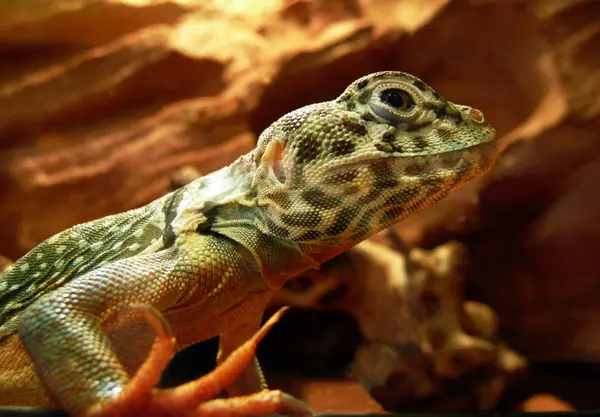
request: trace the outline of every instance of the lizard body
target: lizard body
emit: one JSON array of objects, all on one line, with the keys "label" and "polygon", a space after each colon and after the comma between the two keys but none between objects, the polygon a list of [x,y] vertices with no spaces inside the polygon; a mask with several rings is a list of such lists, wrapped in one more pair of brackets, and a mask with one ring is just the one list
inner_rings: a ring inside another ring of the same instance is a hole
[{"label": "lizard body", "polygon": [[[448,102],[419,79],[405,73],[389,71],[371,74],[353,82],[336,100],[307,106],[282,116],[260,135],[256,149],[226,167],[199,179],[143,207],[72,227],[45,241],[25,255],[0,277],[0,404],[61,406],[74,415],[87,415],[98,406],[123,396],[131,377],[154,339],[144,326],[131,326],[132,317],[126,313],[131,306],[150,306],[171,325],[177,350],[214,336],[220,336],[220,364],[258,330],[264,306],[286,280],[333,257],[410,214],[443,197],[450,189],[485,172],[496,158],[495,132],[477,109]],[[265,386],[258,365],[254,360],[229,392],[247,393]],[[116,355],[119,336],[125,347],[123,357]]]}]

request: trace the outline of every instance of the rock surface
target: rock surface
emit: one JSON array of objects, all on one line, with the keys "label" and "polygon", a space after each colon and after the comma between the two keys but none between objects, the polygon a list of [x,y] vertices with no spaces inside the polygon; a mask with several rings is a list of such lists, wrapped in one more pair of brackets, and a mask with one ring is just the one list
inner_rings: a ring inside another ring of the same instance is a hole
[{"label": "rock surface", "polygon": [[489,175],[460,189],[435,206],[402,222],[397,229],[408,242],[430,248],[453,238],[468,246],[472,263],[467,297],[487,303],[499,314],[502,333],[516,349],[532,358],[600,358],[599,273],[600,228],[598,224],[600,175],[600,2],[587,0],[349,0],[334,2],[327,0],[73,0],[65,3],[46,0],[0,1],[0,254],[15,259],[52,234],[72,225],[144,204],[165,192],[173,175],[185,164],[207,174],[252,148],[257,134],[275,118],[298,106],[337,96],[348,82],[374,70],[395,69],[415,73],[451,100],[480,108],[498,131],[505,147],[501,160]]},{"label": "rock surface", "polygon": [[[429,252],[415,247],[403,253],[369,239],[334,259],[323,264],[319,271],[308,272],[286,284],[271,301],[274,306],[288,305],[296,308],[347,312],[356,322],[363,340],[353,352],[353,359],[346,373],[351,378],[360,381],[386,410],[398,412],[417,409],[421,411],[487,411],[493,409],[511,383],[526,370],[527,362],[502,342],[498,334],[497,318],[494,312],[483,304],[465,300],[463,296],[463,280],[467,270],[468,258],[465,248],[455,242],[449,242]],[[281,341],[278,345],[280,349],[287,344],[301,344],[296,335],[297,327],[290,327],[289,342]],[[319,340],[315,335],[309,339]]]},{"label": "rock surface", "polygon": [[[600,205],[597,191],[600,184],[600,27],[595,17],[600,15],[600,3],[592,1],[540,1],[523,8],[516,2],[506,8],[521,7],[520,12],[536,23],[535,38],[545,45],[531,65],[539,81],[529,85],[529,92],[512,90],[513,100],[506,106],[522,108],[521,99],[537,97],[525,121],[513,125],[503,138],[506,148],[498,164],[487,177],[460,190],[438,205],[407,220],[399,226],[404,237],[416,244],[433,245],[448,238],[460,239],[471,249],[472,265],[469,296],[489,304],[499,313],[504,334],[519,351],[537,359],[600,360],[600,310],[596,301],[600,295],[597,276],[600,271],[597,254],[600,241],[600,229],[596,220]],[[524,75],[520,70],[511,75],[517,80]],[[524,47],[519,47],[514,53],[524,53]]]}]

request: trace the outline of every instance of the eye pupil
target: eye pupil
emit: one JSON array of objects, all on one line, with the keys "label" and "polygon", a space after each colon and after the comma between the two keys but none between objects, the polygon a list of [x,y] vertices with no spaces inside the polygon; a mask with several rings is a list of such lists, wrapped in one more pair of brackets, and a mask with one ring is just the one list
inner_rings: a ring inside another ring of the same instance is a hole
[{"label": "eye pupil", "polygon": [[382,92],[380,96],[382,102],[394,108],[404,110],[408,109],[414,105],[410,97],[405,91],[397,89],[389,89]]},{"label": "eye pupil", "polygon": [[387,90],[382,93],[381,98],[383,102],[393,107],[397,108],[401,108],[404,102],[404,100],[401,94],[396,90]]}]

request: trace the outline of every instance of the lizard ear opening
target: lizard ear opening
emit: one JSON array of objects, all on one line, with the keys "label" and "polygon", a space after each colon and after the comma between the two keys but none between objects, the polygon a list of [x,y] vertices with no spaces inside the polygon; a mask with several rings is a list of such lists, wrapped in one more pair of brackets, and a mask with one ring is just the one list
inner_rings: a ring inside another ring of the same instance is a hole
[{"label": "lizard ear opening", "polygon": [[268,144],[267,148],[264,153],[262,159],[262,164],[269,167],[273,172],[275,176],[281,183],[285,183],[286,177],[282,159],[283,157],[283,145],[280,140],[274,139]]}]

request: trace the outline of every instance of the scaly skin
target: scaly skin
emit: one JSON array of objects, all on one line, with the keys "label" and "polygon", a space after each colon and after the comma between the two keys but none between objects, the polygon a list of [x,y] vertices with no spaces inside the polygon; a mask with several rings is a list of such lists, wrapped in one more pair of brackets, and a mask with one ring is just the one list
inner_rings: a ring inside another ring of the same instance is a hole
[{"label": "scaly skin", "polygon": [[[0,279],[0,404],[61,406],[74,415],[118,414],[119,404],[135,404],[130,373],[139,366],[151,344],[153,333],[134,319],[130,306],[150,306],[171,325],[177,350],[214,336],[220,335],[220,363],[258,330],[264,307],[272,295],[288,279],[331,258],[412,213],[433,203],[458,185],[485,172],[496,158],[494,131],[478,110],[448,102],[417,78],[401,72],[379,72],[356,80],[335,100],[304,107],[281,117],[261,134],[256,149],[227,166],[141,208],[79,225],[49,238],[16,262]],[[187,404],[183,414],[192,415],[280,412],[302,414],[309,411],[290,397],[267,391],[252,396],[206,403]],[[230,394],[247,394],[265,386],[257,362],[252,360],[236,383],[229,385]],[[147,404],[171,404],[169,412],[181,411],[173,400],[184,391],[153,391],[150,384],[144,410],[157,410]],[[165,346],[160,336],[156,345]],[[151,358],[148,363],[162,363]]]}]

